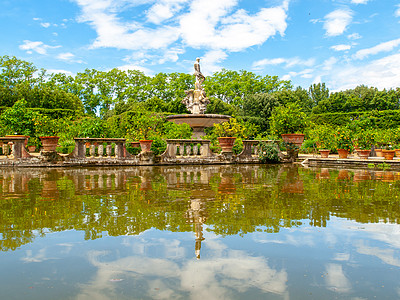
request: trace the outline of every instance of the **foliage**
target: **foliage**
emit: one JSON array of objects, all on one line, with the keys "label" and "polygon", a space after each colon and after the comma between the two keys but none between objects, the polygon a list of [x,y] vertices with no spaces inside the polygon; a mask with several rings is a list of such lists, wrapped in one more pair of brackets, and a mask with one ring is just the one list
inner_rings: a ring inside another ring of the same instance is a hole
[{"label": "foliage", "polygon": [[74,122],[74,126],[76,126],[78,130],[78,133],[76,137],[79,137],[84,138],[82,137],[91,138],[102,138],[111,137],[109,133],[109,131],[106,125],[105,121],[97,117],[84,117],[79,119]]},{"label": "foliage", "polygon": [[11,107],[7,109],[1,114],[0,118],[1,128],[3,135],[10,134],[15,134],[32,136],[35,132],[35,120],[39,118],[39,114],[28,109],[26,101],[23,99],[18,101]]},{"label": "foliage", "polygon": [[339,126],[345,126],[351,123],[353,127],[366,128],[381,128],[385,129],[390,128],[396,128],[400,126],[400,110],[386,110],[384,111],[365,111],[359,112],[341,113],[337,113],[317,114],[311,115],[311,121],[317,124],[329,124]]},{"label": "foliage", "polygon": [[279,150],[277,145],[273,143],[269,143],[262,140],[259,144],[259,149],[258,156],[259,158],[262,163],[273,162],[279,162],[280,158],[279,157]]},{"label": "foliage", "polygon": [[300,108],[297,104],[291,103],[286,106],[282,106],[276,107],[272,114],[270,124],[271,132],[279,137],[281,134],[296,133],[301,133],[305,129],[307,122],[306,115]]},{"label": "foliage", "polygon": [[262,77],[251,72],[242,70],[238,72],[224,69],[222,71],[214,73],[213,75],[208,77],[204,83],[204,87],[207,92],[208,97],[215,97],[229,104],[235,105],[240,108],[243,106],[243,100],[250,95],[262,93],[268,93],[284,89],[290,89],[291,85],[289,81],[280,80],[277,76],[267,76]]},{"label": "foliage", "polygon": [[329,149],[333,150],[335,147],[335,139],[332,133],[335,131],[335,128],[329,125],[315,125],[308,133],[309,137],[315,142],[319,150],[320,149]]},{"label": "foliage", "polygon": [[269,120],[274,109],[276,107],[280,105],[280,103],[276,97],[272,94],[266,93],[262,93],[264,94],[259,94],[251,95],[243,99],[243,114],[245,117],[245,119],[260,126],[261,130],[265,131],[269,129]]},{"label": "foliage", "polygon": [[374,130],[362,130],[355,132],[354,138],[354,142],[357,146],[358,148],[362,150],[366,150],[371,149],[371,146],[375,143],[376,135],[376,131]]},{"label": "foliage", "polygon": [[333,130],[333,134],[335,141],[335,145],[336,149],[343,149],[351,151],[353,147],[353,137],[352,132],[349,128],[345,127],[338,127],[334,132]]},{"label": "foliage", "polygon": [[243,124],[242,124],[235,118],[230,118],[229,121],[224,122],[219,124],[214,124],[214,133],[219,137],[243,137],[245,132],[245,128]]}]

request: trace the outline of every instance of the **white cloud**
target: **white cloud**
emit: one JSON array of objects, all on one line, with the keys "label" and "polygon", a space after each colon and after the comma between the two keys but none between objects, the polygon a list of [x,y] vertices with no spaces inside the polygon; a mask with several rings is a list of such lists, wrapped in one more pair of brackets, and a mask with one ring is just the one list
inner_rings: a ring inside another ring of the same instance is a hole
[{"label": "white cloud", "polygon": [[347,9],[338,9],[334,11],[325,16],[325,22],[323,26],[326,31],[326,35],[329,36],[337,36],[343,34],[351,22],[352,21],[353,13],[351,10]]},{"label": "white cloud", "polygon": [[41,26],[45,28],[51,27],[50,26],[51,24],[47,22],[44,22],[40,23]]},{"label": "white cloud", "polygon": [[[183,42],[192,47],[196,48],[207,47],[205,48],[224,49],[230,51],[240,51],[255,45],[260,45],[272,36],[279,33],[283,36],[287,26],[286,20],[287,16],[286,12],[287,6],[286,2],[281,6],[270,8],[262,8],[257,14],[249,15],[245,10],[238,10],[234,11],[234,7],[237,5],[238,1],[228,0],[203,0],[192,2],[189,13],[181,17],[180,24]],[[229,14],[232,10],[234,13]]]},{"label": "white cloud", "polygon": [[356,4],[368,4],[366,3],[370,0],[351,0],[351,3]]},{"label": "white cloud", "polygon": [[58,59],[63,60],[71,60],[75,57],[74,54],[73,54],[69,52],[65,53],[61,53],[58,55],[57,56]]},{"label": "white cloud", "polygon": [[290,67],[299,66],[306,66],[310,67],[314,65],[316,60],[312,58],[307,60],[303,60],[297,57],[293,57],[295,58],[284,58],[264,59],[260,60],[253,63],[252,68],[255,70],[260,70],[264,68],[268,65],[276,65],[285,64],[285,67],[290,68]]},{"label": "white cloud", "polygon": [[[159,49],[163,50],[177,42],[183,47],[215,49],[230,51],[240,51],[252,46],[259,45],[278,33],[283,35],[287,26],[286,22],[288,5],[288,0],[283,1],[282,5],[270,8],[262,8],[254,14],[250,14],[244,10],[237,10],[238,0],[202,0],[190,1],[183,12],[184,5],[189,1],[177,0],[163,0],[156,3],[146,12],[147,20],[160,25],[146,27],[146,23],[140,23],[134,20],[122,21],[118,14],[124,11],[124,0],[119,1],[97,0],[74,0],[83,9],[79,21],[88,23],[96,30],[97,36],[91,48],[107,47],[134,50]],[[169,24],[160,24],[167,19]],[[180,15],[176,15],[179,10]]]},{"label": "white cloud", "polygon": [[125,65],[118,67],[117,68],[122,71],[133,70],[137,70],[143,72],[145,75],[150,76],[154,74],[154,72],[152,70],[142,66],[138,65],[126,64],[128,65]]},{"label": "white cloud", "polygon": [[371,55],[373,55],[377,54],[381,52],[388,52],[400,45],[400,39],[396,39],[386,42],[382,43],[370,48],[357,51],[355,55],[353,57],[356,59],[363,59]]},{"label": "white cloud", "polygon": [[354,33],[347,36],[347,38],[351,40],[355,40],[360,39],[363,37],[358,33]]},{"label": "white cloud", "polygon": [[27,53],[31,54],[32,52],[33,51],[43,55],[46,55],[47,53],[47,49],[52,49],[61,47],[59,46],[51,46],[47,45],[40,41],[34,41],[24,40],[22,45],[19,45],[19,49],[27,51]]},{"label": "white cloud", "polygon": [[357,86],[363,84],[369,86],[377,87],[379,89],[388,89],[398,87],[400,80],[400,53],[398,53],[358,66],[347,64],[341,64],[331,65],[332,69],[328,74],[335,74],[328,79],[325,78],[325,82],[330,86],[332,91],[337,90],[343,90],[355,88]]},{"label": "white cloud", "polygon": [[148,20],[149,21],[156,24],[160,24],[162,21],[167,20],[171,18],[178,12],[182,9],[182,4],[186,2],[186,0],[163,0],[159,1],[155,4],[146,12]]},{"label": "white cloud", "polygon": [[395,14],[396,17],[400,17],[400,4],[396,6],[399,8],[396,9],[394,14]]},{"label": "white cloud", "polygon": [[340,45],[336,45],[329,47],[332,49],[336,51],[345,51],[350,50],[352,46],[351,45],[341,44]]},{"label": "white cloud", "polygon": [[218,64],[220,63],[228,57],[228,56],[224,51],[220,50],[213,50],[208,52],[203,56],[203,57],[201,61],[203,71],[204,70],[205,70],[204,74],[206,75],[210,75],[214,72],[219,71],[223,68]]}]

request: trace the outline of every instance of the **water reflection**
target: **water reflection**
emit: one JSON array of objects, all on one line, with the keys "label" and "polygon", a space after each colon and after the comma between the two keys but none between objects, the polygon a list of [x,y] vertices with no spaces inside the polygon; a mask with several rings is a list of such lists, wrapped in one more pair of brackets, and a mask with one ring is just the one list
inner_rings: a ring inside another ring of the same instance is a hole
[{"label": "water reflection", "polygon": [[[287,166],[183,166],[179,167],[165,167],[65,169],[0,169],[0,207],[1,261],[3,266],[12,266],[10,275],[3,271],[0,291],[10,291],[5,298],[29,298],[19,284],[26,288],[33,286],[37,299],[55,299],[59,293],[70,299],[112,299],[229,298],[308,299],[311,295],[318,299],[367,299],[372,297],[393,299],[399,296],[397,279],[400,274],[400,232],[399,227],[400,207],[399,203],[400,173],[388,170],[357,170],[309,169]],[[57,295],[52,295],[49,289],[56,285]]]},{"label": "water reflection", "polygon": [[149,167],[114,169],[110,168],[75,169],[0,169],[1,216],[0,221],[1,251],[13,250],[31,241],[39,234],[73,229],[85,232],[85,239],[95,239],[104,236],[135,235],[152,228],[177,232],[195,232],[195,255],[199,259],[204,225],[208,226],[208,230],[222,236],[255,232],[262,225],[265,232],[278,232],[282,227],[287,228],[299,226],[306,220],[313,226],[326,226],[333,215],[364,223],[376,223],[381,221],[398,223],[400,215],[398,198],[400,185],[400,174],[394,171],[310,169],[284,166],[208,166],[198,167],[189,166],[185,167]]}]

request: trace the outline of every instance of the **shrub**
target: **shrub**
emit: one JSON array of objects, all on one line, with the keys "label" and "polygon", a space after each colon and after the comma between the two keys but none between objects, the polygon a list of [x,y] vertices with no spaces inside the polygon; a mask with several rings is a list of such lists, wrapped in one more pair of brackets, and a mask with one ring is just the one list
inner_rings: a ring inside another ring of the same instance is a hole
[{"label": "shrub", "polygon": [[276,144],[269,143],[262,141],[261,141],[259,145],[260,149],[259,148],[259,153],[258,155],[260,162],[264,163],[271,162],[279,162],[280,158],[279,157],[279,152],[278,148]]}]

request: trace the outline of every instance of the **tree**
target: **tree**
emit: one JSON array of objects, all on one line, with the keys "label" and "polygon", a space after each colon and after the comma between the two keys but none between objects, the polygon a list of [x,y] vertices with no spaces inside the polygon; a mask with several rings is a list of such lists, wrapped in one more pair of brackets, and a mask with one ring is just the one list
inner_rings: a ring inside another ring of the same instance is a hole
[{"label": "tree", "polygon": [[250,95],[261,93],[269,93],[287,88],[291,88],[290,82],[281,80],[276,76],[271,77],[267,75],[263,77],[254,74],[254,73],[242,70],[240,72],[223,69],[221,72],[217,72],[207,78],[204,84],[208,96],[217,98],[227,103],[240,107],[242,107],[244,98]]},{"label": "tree", "polygon": [[325,83],[319,83],[317,84],[313,84],[309,87],[309,91],[308,92],[311,99],[313,103],[313,107],[318,105],[321,102],[319,101],[328,100],[329,96],[329,90],[326,86]]},{"label": "tree", "polygon": [[269,119],[275,107],[281,105],[281,104],[274,94],[264,93],[262,94],[250,95],[244,99],[243,106],[243,111],[244,119],[253,123],[260,126],[260,128],[263,132],[269,129]]}]

